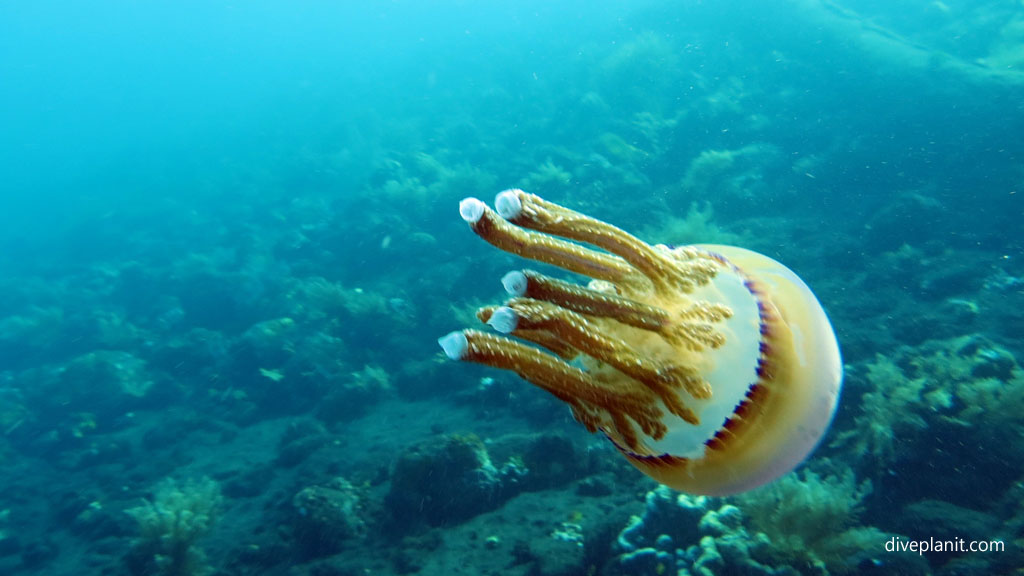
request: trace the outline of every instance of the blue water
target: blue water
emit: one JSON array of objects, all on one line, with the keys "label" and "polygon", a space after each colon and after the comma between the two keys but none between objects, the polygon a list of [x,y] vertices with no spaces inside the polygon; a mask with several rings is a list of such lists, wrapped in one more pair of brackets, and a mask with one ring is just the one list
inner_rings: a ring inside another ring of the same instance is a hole
[{"label": "blue water", "polygon": [[[510,374],[444,360],[435,339],[472,322],[474,308],[502,300],[500,276],[523,263],[476,239],[459,217],[458,202],[516,186],[627,229],[651,243],[737,243],[787,263],[812,287],[832,319],[846,363],[846,388],[832,429],[793,486],[823,501],[857,493],[844,520],[798,511],[797,516],[879,530],[853,548],[797,539],[796,553],[776,540],[754,553],[760,564],[715,564],[712,573],[756,573],[763,568],[891,573],[1007,573],[1023,564],[1020,483],[1024,476],[1024,242],[1024,5],[992,1],[576,2],[40,2],[0,5],[0,463],[0,572],[14,574],[263,574],[448,573],[462,560],[476,574],[693,574],[701,552],[697,517],[677,520],[662,554],[635,557],[614,541],[655,485],[575,423],[561,404]],[[144,501],[172,507],[169,486],[217,511],[176,561],[144,539]],[[942,538],[958,526],[969,539],[1006,541],[1005,554],[885,555],[883,536]],[[732,502],[746,512],[745,535],[810,531],[759,514],[756,500],[703,503],[702,515]],[[330,502],[326,521],[309,510],[310,502]],[[481,481],[462,488],[460,469]]]}]

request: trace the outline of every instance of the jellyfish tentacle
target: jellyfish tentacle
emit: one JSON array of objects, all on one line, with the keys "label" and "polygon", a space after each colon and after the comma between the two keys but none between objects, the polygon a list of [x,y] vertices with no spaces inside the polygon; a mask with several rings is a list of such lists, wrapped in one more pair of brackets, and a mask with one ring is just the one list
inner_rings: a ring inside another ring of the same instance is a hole
[{"label": "jellyfish tentacle", "polygon": [[699,418],[678,394],[681,388],[695,398],[704,399],[711,397],[710,387],[692,368],[653,360],[642,356],[624,341],[604,335],[600,329],[582,315],[547,302],[516,297],[505,305],[516,314],[518,321],[513,335],[519,336],[518,330],[544,330],[556,335],[573,347],[593,358],[609,365],[645,386],[658,396],[670,412],[693,424],[699,424]]},{"label": "jellyfish tentacle", "polygon": [[615,295],[587,288],[568,282],[552,278],[531,270],[509,273],[505,278],[517,274],[522,276],[522,290],[508,290],[512,296],[525,296],[533,299],[546,301],[579,313],[613,319],[631,326],[657,332],[671,325],[671,318],[668,312],[660,308]]},{"label": "jellyfish tentacle", "polygon": [[714,304],[703,301],[693,303],[679,314],[682,321],[671,327],[671,337],[674,342],[685,346],[694,351],[700,351],[706,348],[718,348],[724,345],[726,341],[725,335],[715,328],[715,324],[731,318],[734,310],[722,304]]},{"label": "jellyfish tentacle", "polygon": [[604,291],[596,290],[546,276],[531,270],[509,272],[502,280],[508,293],[513,296],[523,296],[552,303],[577,312],[593,316],[613,319],[624,324],[661,334],[666,340],[675,345],[682,345],[694,351],[723,346],[726,337],[713,325],[731,317],[733,312],[728,306],[701,301],[694,302],[679,314],[674,322],[671,314],[664,309]]},{"label": "jellyfish tentacle", "polygon": [[451,333],[438,340],[446,354],[452,359],[478,363],[515,372],[521,377],[570,405],[575,418],[592,430],[611,428],[631,449],[641,449],[634,425],[651,438],[660,439],[668,430],[661,420],[663,414],[653,393],[645,387],[624,385],[620,383],[600,380],[554,356],[506,337],[468,329]]},{"label": "jellyfish tentacle", "polygon": [[478,199],[466,198],[460,204],[460,214],[478,236],[503,251],[555,266],[590,277],[617,283],[636,282],[637,271],[625,261],[616,256],[600,252],[544,234],[529,231],[509,223]]},{"label": "jellyfish tentacle", "polygon": [[[498,331],[506,334],[515,330],[516,337],[539,345],[566,361],[574,360],[581,352],[556,335],[546,330],[535,330],[519,329],[503,330],[496,327]],[[476,314],[481,322],[494,326],[491,320],[496,309],[505,307],[491,306],[479,308]]]},{"label": "jellyfish tentacle", "polygon": [[705,284],[715,276],[716,269],[712,264],[689,258],[679,260],[666,250],[652,246],[615,226],[564,207],[518,189],[500,192],[495,201],[500,216],[521,227],[594,245],[619,256],[650,280],[660,293],[671,293],[675,291],[691,292],[695,287]]}]

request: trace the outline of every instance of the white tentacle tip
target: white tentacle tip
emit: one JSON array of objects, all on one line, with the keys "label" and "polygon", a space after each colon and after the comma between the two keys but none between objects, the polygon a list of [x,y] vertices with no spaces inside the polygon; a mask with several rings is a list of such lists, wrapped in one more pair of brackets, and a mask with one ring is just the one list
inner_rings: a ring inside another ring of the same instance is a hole
[{"label": "white tentacle tip", "polygon": [[468,197],[460,201],[459,208],[460,215],[465,222],[472,224],[477,223],[482,217],[486,209],[486,205],[478,199],[472,197]]},{"label": "white tentacle tip", "polygon": [[460,360],[465,357],[468,351],[468,340],[463,331],[454,331],[438,339],[438,343],[441,347],[448,358],[454,360]]},{"label": "white tentacle tip", "polygon": [[524,296],[527,290],[528,280],[525,274],[521,271],[510,271],[501,278],[501,282],[508,295],[516,297]]},{"label": "white tentacle tip", "polygon": [[498,332],[504,334],[508,334],[514,331],[518,325],[519,316],[517,312],[511,308],[504,306],[495,309],[487,323]]},{"label": "white tentacle tip", "polygon": [[511,220],[519,217],[523,209],[519,195],[524,193],[519,189],[511,189],[500,192],[495,199],[495,209],[501,217],[507,220]]}]

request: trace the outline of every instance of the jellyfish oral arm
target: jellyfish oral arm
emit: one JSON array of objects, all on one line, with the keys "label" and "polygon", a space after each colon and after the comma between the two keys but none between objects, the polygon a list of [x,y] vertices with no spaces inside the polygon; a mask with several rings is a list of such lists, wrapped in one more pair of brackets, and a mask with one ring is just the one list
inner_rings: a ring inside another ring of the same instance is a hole
[{"label": "jellyfish oral arm", "polygon": [[824,311],[811,291],[793,272],[768,257],[737,247],[702,245],[673,248],[649,245],[614,226],[518,190],[499,193],[493,211],[477,199],[462,200],[460,214],[476,234],[499,249],[593,278],[587,287],[526,270],[508,273],[501,281],[512,298],[502,306],[480,308],[477,316],[499,334],[468,330],[452,333],[438,340],[448,357],[509,370],[570,405],[574,417],[590,431],[602,431],[637,469],[672,487],[695,493],[721,495],[750,489],[786,473],[807,457],[825,433],[836,407],[841,384],[841,362],[834,334]]},{"label": "jellyfish oral arm", "polygon": [[501,250],[531,259],[553,265],[589,277],[615,282],[624,281],[635,272],[627,263],[613,256],[589,250],[581,246],[552,237],[524,230],[507,222],[482,202],[474,198],[466,198],[460,204],[460,213],[476,234]]},{"label": "jellyfish oral arm", "polygon": [[658,409],[656,400],[650,392],[642,388],[617,386],[613,383],[596,381],[589,374],[549,354],[511,339],[473,330],[464,330],[450,333],[438,340],[446,354],[452,359],[479,363],[512,371],[570,405],[574,417],[592,432],[606,426],[614,426],[626,444],[635,446],[638,442],[634,427],[638,427],[644,434],[654,437],[664,436],[665,428],[661,421],[662,412]]}]

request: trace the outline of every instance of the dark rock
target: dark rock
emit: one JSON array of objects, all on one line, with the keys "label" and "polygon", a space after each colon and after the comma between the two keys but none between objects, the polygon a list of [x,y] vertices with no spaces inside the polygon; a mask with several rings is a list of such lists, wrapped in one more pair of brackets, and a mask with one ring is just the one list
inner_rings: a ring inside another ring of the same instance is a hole
[{"label": "dark rock", "polygon": [[614,486],[610,478],[603,476],[593,476],[580,481],[576,489],[577,494],[584,496],[597,497],[601,497],[608,496],[614,493]]},{"label": "dark rock", "polygon": [[315,557],[332,555],[340,551],[343,542],[362,536],[365,530],[362,508],[362,500],[355,487],[345,480],[338,478],[326,485],[306,487],[292,498],[297,538],[308,555]]},{"label": "dark rock", "polygon": [[284,544],[279,542],[273,543],[268,543],[264,543],[247,545],[241,548],[236,552],[234,562],[249,568],[242,572],[247,572],[251,570],[256,572],[280,564],[290,556],[290,549]]},{"label": "dark rock", "polygon": [[24,547],[21,556],[23,566],[30,569],[37,569],[43,567],[54,559],[59,553],[59,549],[56,544],[48,540],[43,540],[30,543]]},{"label": "dark rock", "polygon": [[989,559],[979,555],[971,555],[953,559],[945,564],[935,573],[944,576],[987,576],[995,573]]},{"label": "dark rock", "polygon": [[95,442],[91,444],[77,455],[77,461],[72,464],[73,468],[87,468],[107,464],[116,464],[132,458],[132,446],[126,443],[114,441],[106,441],[102,442]]},{"label": "dark rock", "polygon": [[525,481],[529,489],[542,489],[563,486],[586,474],[586,463],[579,457],[573,443],[565,436],[553,434],[545,434],[540,436],[528,447],[523,455],[523,461],[529,471],[528,477]]},{"label": "dark rock", "polygon": [[275,475],[275,468],[268,466],[244,471],[237,475],[226,480],[222,484],[224,495],[230,498],[253,498],[262,495]]},{"label": "dark rock", "polygon": [[[538,576],[571,576],[585,573],[584,561],[584,549],[581,531],[579,535],[580,539],[555,537],[535,540],[530,543],[530,547],[535,563],[531,574]],[[574,537],[577,533],[576,530],[570,530]]]},{"label": "dark rock", "polygon": [[20,552],[22,547],[18,538],[12,534],[4,533],[0,533],[0,557],[10,556]]},{"label": "dark rock", "polygon": [[390,512],[396,528],[405,528],[422,523],[434,526],[450,523],[458,523],[497,506],[504,496],[501,492],[501,474],[492,463],[483,443],[474,436],[453,435],[421,443],[404,451],[397,461],[392,474],[391,485],[385,503]]},{"label": "dark rock", "polygon": [[993,538],[1000,534],[1001,521],[988,513],[958,506],[941,500],[922,500],[906,506],[898,524],[899,531],[912,536],[920,534],[925,529],[928,537],[938,540],[952,540],[978,538]]},{"label": "dark rock", "polygon": [[302,420],[291,424],[284,433],[278,445],[278,451],[275,462],[282,467],[292,467],[298,465],[327,443],[328,438],[326,429],[320,423]]},{"label": "dark rock", "polygon": [[870,558],[865,558],[857,564],[855,573],[859,575],[868,576],[926,576],[931,573],[927,559],[923,556],[917,554],[901,553],[889,553],[882,555],[875,555]]},{"label": "dark rock", "polygon": [[85,537],[94,542],[105,538],[123,535],[126,531],[123,523],[119,521],[120,513],[113,513],[96,502],[92,502],[76,516],[70,526],[71,531],[81,537]]}]

